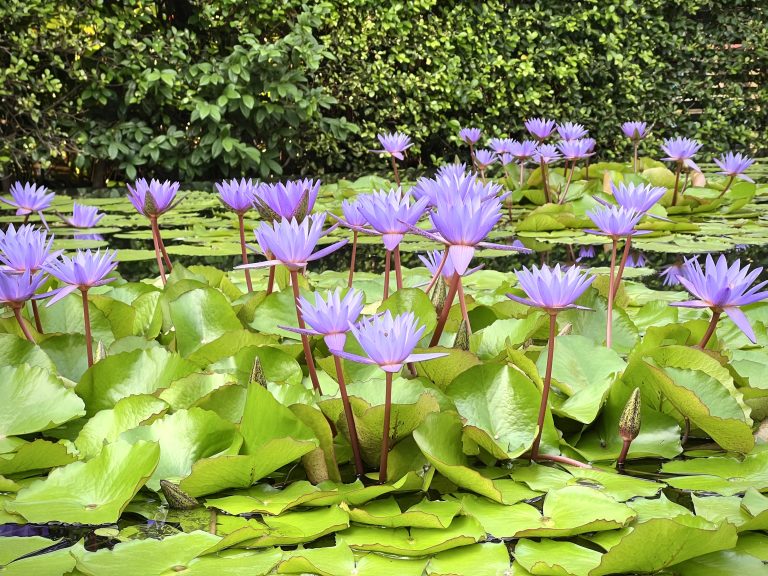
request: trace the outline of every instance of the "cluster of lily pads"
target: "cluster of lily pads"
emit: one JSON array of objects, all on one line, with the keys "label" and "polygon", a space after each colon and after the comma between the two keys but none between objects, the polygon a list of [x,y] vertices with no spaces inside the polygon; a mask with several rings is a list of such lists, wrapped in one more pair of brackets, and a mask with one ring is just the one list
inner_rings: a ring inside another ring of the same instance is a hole
[{"label": "cluster of lily pads", "polygon": [[[534,118],[525,123],[532,140],[491,139],[490,150],[479,148],[481,131],[463,128],[458,137],[470,146],[469,165],[449,164],[411,184],[400,180],[398,164],[412,143],[403,133],[381,134],[381,151],[391,162],[395,186],[342,199],[329,214],[317,209],[321,183],[308,179],[269,184],[243,179],[216,183],[218,200],[235,215],[240,263],[235,272],[173,263],[161,231],[160,219],[182,203],[179,183],[140,179],[128,187],[129,202],[148,222],[159,277],[128,283],[117,274],[118,252],[79,248],[71,257],[59,249],[43,215],[54,199],[43,186],[16,184],[8,202],[23,219],[0,233],[0,301],[10,313],[0,320],[0,535],[0,569],[10,574],[162,574],[167,572],[283,574],[566,574],[575,576],[626,573],[761,574],[768,557],[768,452],[761,420],[768,414],[768,388],[762,380],[768,320],[760,269],[721,257],[690,258],[665,273],[692,295],[654,290],[625,277],[642,256],[631,251],[639,236],[690,225],[696,209],[708,202],[738,215],[744,193],[732,187],[753,161],[732,153],[717,160],[725,180],[704,199],[696,195],[705,177],[692,159],[701,145],[686,139],[668,139],[662,147],[675,168],[673,182],[659,182],[654,162],[637,155],[650,129],[642,122],[622,126],[635,149],[631,168],[588,164],[596,146],[582,125]],[[519,268],[514,276],[471,266],[479,252],[531,253],[525,222],[546,236],[580,222],[594,240],[567,263]],[[380,236],[385,256],[383,276],[357,272],[357,242]],[[419,256],[427,270],[403,269],[400,246],[411,236],[440,247]],[[352,232],[349,270],[312,274],[312,264],[346,245]],[[96,207],[75,205],[66,225],[90,229],[103,217]],[[537,207],[515,223],[518,239],[499,229],[506,214],[525,202]],[[592,246],[607,246],[609,268],[582,268]],[[245,220],[252,211],[260,215],[252,247]],[[556,131],[562,140],[555,145],[546,142]],[[43,227],[27,222],[37,212]],[[526,178],[526,163],[539,164]],[[562,174],[552,165],[565,159]],[[734,323],[719,325],[723,313]],[[497,161],[504,173],[492,176]]]}]

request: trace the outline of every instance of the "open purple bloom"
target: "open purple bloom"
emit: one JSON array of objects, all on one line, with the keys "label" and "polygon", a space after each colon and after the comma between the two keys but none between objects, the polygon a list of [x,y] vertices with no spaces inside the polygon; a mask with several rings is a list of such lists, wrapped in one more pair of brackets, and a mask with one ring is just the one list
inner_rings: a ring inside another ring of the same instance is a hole
[{"label": "open purple bloom", "polygon": [[570,122],[566,122],[561,124],[557,125],[557,131],[561,138],[561,139],[566,141],[580,139],[586,136],[588,132],[582,124]]},{"label": "open purple bloom", "polygon": [[703,145],[692,139],[678,137],[674,138],[665,139],[663,143],[662,148],[667,155],[663,160],[680,163],[700,173],[701,171],[692,158]]},{"label": "open purple bloom", "polygon": [[621,183],[617,186],[613,183],[610,184],[612,193],[618,204],[625,209],[643,213],[649,210],[663,197],[666,192],[666,188],[662,187],[654,186],[650,184],[639,184],[631,183],[629,184]]},{"label": "open purple bloom", "polygon": [[21,216],[28,216],[36,211],[47,229],[47,224],[43,215],[43,211],[50,207],[52,201],[55,195],[54,193],[47,193],[47,188],[29,182],[23,185],[17,181],[10,188],[11,199],[0,198],[2,202],[16,208],[16,215]]},{"label": "open purple bloom", "polygon": [[304,321],[309,328],[305,329],[283,326],[279,326],[286,330],[309,335],[322,335],[330,351],[343,350],[350,324],[356,322],[363,308],[363,293],[357,290],[350,290],[342,299],[339,288],[334,291],[327,291],[324,299],[319,293],[315,293],[315,300],[313,304],[302,296],[299,300],[299,305]]},{"label": "open purple bloom", "polygon": [[336,354],[344,358],[361,363],[379,365],[384,371],[394,373],[400,371],[405,363],[419,362],[446,356],[446,353],[422,353],[414,354],[413,352],[425,330],[425,326],[418,326],[418,321],[412,312],[401,314],[393,318],[392,313],[388,310],[381,314],[365,318],[356,324],[350,323],[350,329],[367,355],[366,357],[342,351],[335,351]]},{"label": "open purple bloom", "polygon": [[478,169],[483,170],[495,162],[497,158],[495,153],[491,150],[484,149],[480,149],[475,152],[475,161],[478,167]]},{"label": "open purple bloom", "polygon": [[678,262],[679,263],[672,264],[664,268],[658,275],[663,279],[663,286],[676,286],[680,284],[679,277],[684,274],[684,267],[682,263]]},{"label": "open purple bloom", "polygon": [[238,214],[244,214],[253,208],[257,192],[257,188],[251,179],[242,178],[241,180],[233,179],[215,183],[216,188],[218,191],[220,201],[228,208]]},{"label": "open purple bloom", "polygon": [[343,219],[333,216],[344,226],[353,230],[359,230],[365,226],[368,222],[364,215],[359,211],[359,201],[357,200],[352,201],[344,200],[341,205],[343,215]]},{"label": "open purple bloom", "polygon": [[307,214],[311,213],[318,196],[321,182],[310,179],[301,179],[271,184],[263,183],[256,189],[255,206],[264,220],[275,221],[282,219],[292,219],[303,220]]},{"label": "open purple bloom", "polygon": [[526,129],[531,135],[535,136],[538,140],[543,141],[551,135],[555,128],[556,122],[553,120],[542,118],[533,118],[525,121],[524,124]]},{"label": "open purple bloom", "polygon": [[594,152],[595,147],[596,145],[596,141],[595,139],[590,137],[585,137],[587,138],[581,138],[584,143],[588,152]]},{"label": "open purple bloom", "polygon": [[736,154],[730,152],[719,157],[712,161],[721,168],[721,172],[717,173],[731,177],[737,177],[750,183],[755,181],[743,173],[755,163],[754,159],[740,153]]},{"label": "open purple bloom", "polygon": [[498,156],[499,160],[502,165],[502,166],[506,166],[514,162],[515,162],[515,157],[510,154],[505,152],[506,153],[503,153]]},{"label": "open purple bloom", "polygon": [[755,334],[747,318],[739,307],[754,303],[768,298],[768,291],[760,291],[768,282],[764,281],[752,286],[762,271],[762,266],[751,270],[749,264],[741,268],[739,259],[729,267],[725,255],[721,255],[715,263],[711,255],[707,255],[704,270],[696,257],[686,260],[683,274],[678,276],[678,280],[697,300],[673,303],[670,305],[694,308],[709,308],[718,313],[725,312],[753,343],[757,343]]},{"label": "open purple bloom", "polygon": [[477,128],[468,128],[462,128],[459,133],[459,138],[466,143],[473,145],[479,141],[481,137],[481,129]]},{"label": "open purple bloom", "polygon": [[5,271],[0,271],[0,305],[5,305],[11,308],[20,308],[26,302],[32,299],[47,297],[49,293],[38,295],[35,294],[44,281],[44,274],[40,273],[33,273],[28,270],[21,274],[17,274]]},{"label": "open purple bloom", "polygon": [[581,246],[578,253],[576,260],[578,262],[584,259],[590,259],[595,257],[595,246]]},{"label": "open purple bloom", "polygon": [[538,143],[532,140],[524,140],[520,142],[515,141],[510,150],[509,153],[520,162],[524,163],[534,157]]},{"label": "open purple bloom", "polygon": [[590,145],[591,143],[584,139],[572,139],[560,142],[557,147],[565,160],[574,161],[594,155],[590,150]]},{"label": "open purple bloom", "polygon": [[[444,251],[434,250],[423,255],[419,254],[418,257],[428,270],[433,277],[437,271],[444,256]],[[450,258],[448,258],[443,265],[441,274],[446,281],[450,281],[453,276],[455,271]],[[482,265],[471,269],[466,270],[462,276],[469,276],[482,268]]]},{"label": "open purple bloom", "polygon": [[614,238],[625,237],[648,233],[644,231],[635,230],[635,227],[642,218],[644,214],[635,210],[625,208],[611,205],[612,206],[601,206],[592,211],[588,211],[586,214],[600,230],[588,229],[584,231],[589,233],[609,236]]},{"label": "open purple bloom", "polygon": [[326,256],[346,244],[348,240],[342,240],[313,253],[319,239],[332,230],[324,231],[325,213],[308,216],[300,222],[295,219],[290,220],[284,219],[272,223],[264,221],[255,231],[257,241],[262,252],[268,258],[273,258],[265,261],[240,265],[236,269],[259,268],[281,264],[292,270],[299,270],[303,268],[310,262]]},{"label": "open purple bloom", "polygon": [[436,175],[434,179],[420,178],[417,183],[409,192],[416,198],[420,199],[424,197],[428,198],[430,206],[435,206],[439,198],[450,201],[460,201],[468,197],[475,197],[482,200],[499,196],[503,189],[501,185],[491,182],[484,183],[473,174],[464,174],[459,177]]},{"label": "open purple bloom", "polygon": [[57,257],[62,251],[51,253],[53,234],[49,237],[45,231],[36,229],[31,225],[23,225],[16,229],[11,224],[7,231],[0,235],[0,261],[3,265],[0,269],[18,273],[26,271],[36,272],[42,269],[52,259]]},{"label": "open purple bloom", "polygon": [[59,259],[48,262],[45,267],[45,271],[67,285],[57,290],[55,294],[47,304],[49,306],[78,289],[84,291],[90,288],[103,285],[116,279],[108,276],[117,268],[116,251],[105,250],[102,254],[100,250],[93,252],[89,250],[78,250],[72,258],[62,254]]},{"label": "open purple bloom", "polygon": [[180,182],[171,182],[167,180],[163,182],[153,179],[148,183],[146,179],[142,178],[135,181],[133,188],[130,184],[127,185],[128,191],[128,197],[138,212],[150,218],[156,217],[171,209],[175,205],[174,201],[180,186]]},{"label": "open purple bloom", "polygon": [[453,163],[449,164],[446,164],[438,168],[435,174],[435,178],[451,178],[461,180],[467,176],[467,167],[465,163]]},{"label": "open purple bloom", "polygon": [[375,231],[382,236],[382,240],[387,250],[393,250],[398,246],[404,235],[421,217],[430,199],[425,196],[418,199],[415,203],[411,204],[410,199],[410,193],[403,193],[399,188],[388,192],[382,191],[360,196],[358,200],[358,209]]},{"label": "open purple bloom", "polygon": [[384,133],[377,136],[381,144],[383,149],[376,150],[372,150],[372,152],[387,154],[400,160],[404,159],[403,152],[413,145],[409,136],[400,132],[394,132],[392,133]]},{"label": "open purple bloom", "polygon": [[542,144],[537,147],[534,156],[534,161],[540,164],[549,164],[559,160],[562,158],[557,146],[549,144]]},{"label": "open purple bloom", "polygon": [[104,217],[105,213],[99,213],[97,206],[82,205],[75,202],[73,205],[73,214],[69,217],[63,217],[64,221],[70,226],[74,228],[92,228],[97,226],[100,220]]},{"label": "open purple bloom", "polygon": [[498,155],[510,153],[517,141],[509,138],[492,138],[489,142],[489,147]]},{"label": "open purple bloom", "polygon": [[646,122],[630,121],[622,124],[621,128],[625,136],[633,140],[643,140],[650,132],[650,128]]},{"label": "open purple bloom", "polygon": [[544,264],[540,269],[534,266],[530,269],[524,268],[516,272],[517,279],[521,289],[525,292],[528,298],[523,298],[513,294],[506,294],[510,299],[530,306],[543,308],[548,311],[555,312],[565,309],[574,308],[586,309],[574,303],[596,278],[577,266],[561,268],[559,264],[552,268]]}]

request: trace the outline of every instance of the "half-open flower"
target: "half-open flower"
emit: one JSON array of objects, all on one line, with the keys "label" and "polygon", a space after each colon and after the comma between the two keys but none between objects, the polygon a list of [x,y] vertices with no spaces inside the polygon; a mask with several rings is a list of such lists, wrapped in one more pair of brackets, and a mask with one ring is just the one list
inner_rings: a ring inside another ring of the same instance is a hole
[{"label": "half-open flower", "polygon": [[584,137],[588,134],[588,131],[582,124],[570,122],[565,122],[557,125],[557,131],[562,140],[566,141],[580,139]]},{"label": "half-open flower", "polygon": [[626,137],[630,138],[632,140],[638,141],[644,139],[650,132],[651,127],[646,122],[634,121],[630,121],[622,124],[621,128]]},{"label": "half-open flower", "polygon": [[406,363],[419,362],[446,356],[446,353],[412,353],[424,332],[426,326],[419,326],[418,321],[412,312],[404,313],[394,317],[388,309],[382,314],[365,318],[356,324],[350,322],[349,327],[352,332],[367,355],[367,357],[342,351],[335,351],[336,354],[346,359],[365,364],[378,365],[386,372],[399,372]]},{"label": "half-open flower", "polygon": [[542,118],[532,118],[525,121],[524,124],[527,131],[541,141],[543,141],[551,135],[556,126],[556,122],[553,120]]},{"label": "half-open flower", "polygon": [[98,206],[83,205],[76,202],[73,205],[73,212],[71,216],[61,216],[65,223],[74,228],[82,228],[84,229],[96,227],[101,219],[106,215],[103,213],[98,213]]},{"label": "half-open flower", "polygon": [[459,130],[459,138],[463,141],[468,144],[474,145],[480,140],[482,132],[479,128],[466,127]]},{"label": "half-open flower", "polygon": [[134,186],[127,185],[129,199],[138,212],[150,218],[155,218],[173,208],[176,204],[175,199],[180,186],[180,182],[172,182],[167,180],[163,182],[153,179],[148,183],[146,179],[142,178],[135,181]]},{"label": "half-open flower", "polygon": [[40,270],[50,261],[59,255],[62,251],[51,252],[54,236],[48,236],[45,231],[36,229],[31,225],[22,225],[17,229],[11,224],[5,233],[0,233],[0,269],[18,273],[26,271],[36,272]]},{"label": "half-open flower", "polygon": [[321,182],[310,179],[301,179],[271,184],[263,183],[256,189],[255,206],[264,220],[275,221],[282,219],[292,219],[303,220],[305,216],[311,213],[318,196]]},{"label": "half-open flower", "polygon": [[409,136],[400,132],[393,132],[389,133],[378,134],[378,139],[382,146],[382,149],[372,150],[372,152],[387,154],[402,161],[404,158],[403,152],[413,145]]},{"label": "half-open flower", "polygon": [[700,169],[692,159],[703,145],[693,139],[677,137],[679,138],[673,138],[665,139],[662,146],[663,151],[668,155],[662,160],[675,162],[686,166],[700,173]]},{"label": "half-open flower", "polygon": [[334,291],[327,291],[324,299],[318,292],[314,296],[315,300],[314,304],[302,296],[299,300],[299,305],[304,321],[308,327],[304,329],[285,326],[279,326],[286,330],[302,334],[323,336],[325,342],[331,352],[344,349],[347,333],[350,329],[350,325],[357,321],[363,308],[363,292],[356,290],[350,290],[342,299],[338,288]]},{"label": "half-open flower", "polygon": [[754,164],[755,160],[750,157],[740,153],[736,154],[730,152],[719,157],[712,161],[722,169],[718,174],[724,175],[733,178],[739,178],[748,182],[754,182],[754,180],[743,173]]},{"label": "half-open flower", "polygon": [[553,268],[548,266],[525,268],[516,272],[519,285],[529,298],[524,298],[508,292],[507,297],[513,300],[529,306],[542,308],[551,313],[570,308],[587,309],[574,303],[584,292],[594,280],[596,276],[592,276],[577,266],[562,268],[558,264]]},{"label": "half-open flower", "polygon": [[217,182],[215,185],[219,195],[219,198],[223,205],[237,214],[244,214],[253,208],[255,203],[257,188],[251,179],[242,178],[241,180],[233,179],[227,181]]},{"label": "half-open flower", "polygon": [[63,255],[58,258],[47,263],[44,270],[67,286],[58,289],[46,306],[49,306],[76,290],[86,291],[91,288],[109,283],[117,278],[108,276],[117,268],[116,251],[105,250],[102,254],[100,250],[93,252],[89,250],[78,250],[73,257]]},{"label": "half-open flower", "polygon": [[2,202],[16,208],[16,215],[21,216],[28,216],[33,213],[37,212],[46,228],[47,228],[47,223],[44,216],[43,211],[50,207],[52,201],[55,195],[54,193],[47,193],[47,187],[27,182],[25,185],[17,181],[10,188],[11,199],[0,198]]},{"label": "half-open flower", "polygon": [[600,235],[608,236],[614,238],[619,238],[650,233],[648,231],[636,230],[635,227],[645,214],[633,209],[627,209],[621,206],[609,205],[607,206],[601,206],[592,211],[587,211],[587,216],[590,217],[598,229],[586,229],[585,232]]},{"label": "half-open flower", "polygon": [[405,234],[421,217],[429,201],[429,197],[422,197],[412,204],[410,194],[398,188],[387,192],[380,191],[358,197],[358,209],[372,227],[375,234],[381,235],[386,249],[392,251],[397,247]]}]

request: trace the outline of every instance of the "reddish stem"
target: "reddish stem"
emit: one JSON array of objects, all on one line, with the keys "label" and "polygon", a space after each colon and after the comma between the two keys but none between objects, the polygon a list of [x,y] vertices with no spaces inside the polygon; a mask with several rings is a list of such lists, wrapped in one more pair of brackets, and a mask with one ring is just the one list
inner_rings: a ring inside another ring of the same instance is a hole
[{"label": "reddish stem", "polygon": [[698,345],[699,348],[704,349],[708,343],[715,331],[717,323],[722,313],[722,312],[713,309],[711,320],[706,331]]},{"label": "reddish stem", "polygon": [[624,249],[617,274],[615,279],[611,287],[613,295],[615,299],[623,274],[630,251],[632,238],[631,236],[627,236]]},{"label": "reddish stem", "polygon": [[386,385],[385,407],[381,456],[380,460],[379,483],[386,483],[387,479],[387,466],[389,446],[390,425],[391,413],[391,399],[393,374],[390,372],[385,372]]},{"label": "reddish stem", "polygon": [[424,293],[428,294],[435,285],[441,274],[447,261],[448,255],[448,248],[446,247],[443,253],[443,255],[436,271],[426,288]]},{"label": "reddish stem", "polygon": [[273,292],[274,288],[276,268],[274,265],[269,267],[269,271],[267,291],[267,295],[269,295]]},{"label": "reddish stem", "polygon": [[22,224],[22,225],[26,225],[28,223],[30,216],[29,212],[28,214],[25,214],[24,217]]},{"label": "reddish stem", "polygon": [[31,300],[31,304],[33,315],[34,320],[37,332],[43,335],[43,329],[38,306],[36,300]]},{"label": "reddish stem", "polygon": [[553,357],[556,334],[556,319],[557,313],[550,311],[548,344],[547,353],[547,360],[545,376],[543,383],[542,397],[537,422],[537,434],[532,445],[531,452],[531,459],[536,460],[540,458],[539,453],[539,447],[542,435],[548,400],[548,397],[551,385],[551,378],[553,363]]},{"label": "reddish stem", "polygon": [[151,227],[154,249],[158,267],[160,276],[164,286],[167,283],[165,271],[163,264],[158,237],[156,219],[150,218]]},{"label": "reddish stem", "polygon": [[88,300],[88,288],[80,288],[81,292],[83,307],[83,313],[85,333],[88,366],[91,367],[93,364],[93,351],[91,330]]},{"label": "reddish stem", "polygon": [[634,140],[633,143],[633,173],[637,174],[638,164],[638,152],[639,140]]},{"label": "reddish stem", "polygon": [[383,300],[387,299],[389,295],[390,271],[391,250],[386,250],[385,257],[385,270],[384,283]]},{"label": "reddish stem", "polygon": [[524,162],[520,162],[519,166],[520,174],[520,188],[522,188],[524,184],[525,170],[525,166]]},{"label": "reddish stem", "polygon": [[468,313],[464,291],[462,282],[459,276],[458,285],[458,292],[460,307],[463,319],[465,323],[468,335],[471,336],[472,332],[470,323]]},{"label": "reddish stem", "polygon": [[[307,335],[302,333],[301,338],[305,357],[313,387],[318,393],[322,393],[309,343],[309,339]],[[297,270],[290,269],[291,284],[293,291],[295,305],[298,324],[301,329],[305,329],[305,325],[299,305],[299,289],[298,274]]]},{"label": "reddish stem", "polygon": [[[238,213],[238,221],[241,249],[242,262],[244,265],[248,265],[248,259],[246,246],[244,222],[244,216],[242,213]],[[252,281],[249,269],[244,269],[247,288],[249,293],[253,291]]]},{"label": "reddish stem", "polygon": [[674,187],[673,197],[671,206],[676,206],[678,198],[678,191],[679,179],[682,167],[682,163],[678,162],[676,167]]},{"label": "reddish stem", "polygon": [[163,242],[158,223],[157,218],[150,219],[154,227],[157,238],[158,244],[161,252],[169,274],[172,273],[173,268],[169,257]]},{"label": "reddish stem", "polygon": [[339,357],[334,355],[337,378],[341,395],[349,433],[351,447],[353,452],[353,458],[357,477],[363,476],[365,472],[362,459],[361,454],[354,416],[347,392],[341,362]]},{"label": "reddish stem", "polygon": [[552,461],[564,464],[581,468],[586,468],[590,469],[593,467],[588,464],[579,461],[574,459],[559,455],[543,454],[539,454],[534,460],[541,461],[543,460],[548,461]]},{"label": "reddish stem", "polygon": [[35,341],[33,337],[29,331],[24,320],[22,316],[20,307],[13,306],[13,311],[16,319],[22,331],[25,336],[30,342],[35,343]]},{"label": "reddish stem", "polygon": [[614,293],[613,289],[615,268],[617,252],[617,237],[612,237],[612,247],[610,269],[610,273],[608,293],[608,300],[606,326],[606,344],[608,348],[612,348],[612,320],[614,301]]},{"label": "reddish stem", "polygon": [[348,279],[348,287],[351,288],[352,286],[355,269],[356,255],[358,236],[358,231],[354,230],[353,233],[353,241],[349,272]]},{"label": "reddish stem", "polygon": [[471,165],[473,169],[476,169],[476,160],[474,150],[474,146],[470,141],[468,144],[470,152],[470,157]]},{"label": "reddish stem", "polygon": [[732,175],[728,181],[726,185],[723,190],[717,198],[721,198],[729,189],[734,181],[735,177],[735,176]]},{"label": "reddish stem", "polygon": [[444,329],[450,310],[459,287],[460,277],[455,272],[451,279],[447,296],[441,312],[438,321],[435,331],[428,347],[432,347],[437,345]]},{"label": "reddish stem", "polygon": [[633,440],[627,439],[623,439],[623,443],[621,451],[616,464],[616,467],[619,472],[623,472],[627,455],[631,444]]},{"label": "reddish stem", "polygon": [[397,166],[397,164],[396,160],[394,156],[391,156],[391,160],[395,179],[395,181],[398,187],[400,187],[401,183]]},{"label": "reddish stem", "polygon": [[545,162],[541,161],[540,163],[541,171],[543,182],[545,199],[545,203],[550,203],[551,199],[549,186],[548,179],[548,168]]},{"label": "reddish stem", "polygon": [[403,283],[399,245],[394,249],[394,261],[396,278],[396,282],[397,290],[403,290]]},{"label": "reddish stem", "polygon": [[[575,169],[576,162],[574,161],[568,174],[568,175],[563,193],[559,201],[559,204],[563,204],[567,196],[572,179]],[[568,166],[566,162],[566,166],[565,170],[568,171]]]}]

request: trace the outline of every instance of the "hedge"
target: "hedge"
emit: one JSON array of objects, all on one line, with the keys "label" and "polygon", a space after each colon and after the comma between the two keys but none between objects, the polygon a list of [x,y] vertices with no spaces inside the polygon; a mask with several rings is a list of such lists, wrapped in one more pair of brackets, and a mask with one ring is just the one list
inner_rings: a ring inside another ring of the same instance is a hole
[{"label": "hedge", "polygon": [[653,148],[662,136],[685,135],[702,139],[707,153],[736,149],[758,155],[766,153],[765,128],[768,124],[768,8],[762,0],[586,0],[576,1],[338,0],[306,3],[226,0],[167,0],[162,3],[98,0],[80,5],[42,0],[10,0],[0,7],[4,30],[0,35],[0,173],[17,177],[43,170],[48,180],[61,171],[70,179],[132,178],[138,174],[207,180],[244,174],[266,177],[283,173],[360,172],[382,164],[368,152],[380,130],[402,129],[417,141],[407,162],[425,167],[456,152],[459,125],[480,125],[488,134],[519,136],[523,119],[538,114],[587,124],[603,158],[625,155],[628,149],[617,127],[624,120],[641,119],[655,123]]}]

